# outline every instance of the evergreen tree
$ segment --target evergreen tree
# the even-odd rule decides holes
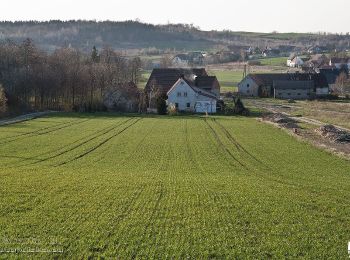
[[[157,111],[159,115],[163,115],[167,114],[167,107],[166,102],[167,96],[163,94],[159,96],[158,97],[156,101],[157,107]]]
[[[92,62],[97,63],[99,62],[99,57],[100,59],[96,46],[93,46],[91,57]]]
[[[4,89],[0,84],[0,116],[3,113],[5,113],[7,109],[7,100]]]

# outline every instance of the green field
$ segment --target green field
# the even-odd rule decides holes
[[[260,61],[261,65],[266,66],[281,66],[285,67],[288,65],[286,65],[288,57],[275,57],[271,58],[264,58],[257,60]]]
[[[151,72],[149,71],[143,71],[141,75],[141,79],[138,84],[138,87],[143,89],[146,85],[149,78],[151,74]]]
[[[221,92],[235,92],[239,89],[237,89],[238,84],[243,78],[243,71],[239,71],[221,70],[213,70],[209,73],[215,75],[220,83],[221,87]]]
[[[21,259],[25,257],[83,259],[90,257],[101,257],[122,259],[139,258],[189,258],[194,259],[221,258],[258,259],[275,258],[344,259],[348,257],[347,244],[350,239],[350,163],[304,143],[299,142],[281,130],[260,122],[253,118],[231,117],[214,117],[206,118],[193,116],[181,117],[136,116],[132,117],[109,114],[59,114],[0,128],[0,250],[35,248],[42,251],[59,250],[55,253],[0,253],[1,258],[12,258]]]

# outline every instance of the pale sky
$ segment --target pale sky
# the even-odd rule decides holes
[[[316,32],[320,31],[333,32],[350,32],[350,0],[334,0],[330,1],[324,0],[215,0],[211,1],[203,0],[174,0],[170,1],[162,0],[49,0],[1,0],[1,20],[45,20],[56,19],[67,20],[72,19],[105,20],[122,21],[139,19],[143,22],[158,24],[173,23],[191,23],[205,30],[215,29],[220,30],[227,29],[235,31],[248,31],[271,32],[275,30],[279,32]]]

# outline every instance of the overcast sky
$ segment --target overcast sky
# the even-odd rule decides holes
[[[144,22],[162,24],[169,22],[174,23],[191,23],[205,30],[215,29],[220,30],[224,29],[250,31],[271,32],[275,30],[281,32],[316,32],[320,31],[335,32],[350,32],[350,0],[334,0],[330,1],[324,0],[215,0],[211,1],[203,0],[174,0],[170,1],[164,0],[79,0],[1,0],[1,20],[42,20],[59,19],[63,20],[76,19],[82,19],[111,20],[118,21],[139,19]]]

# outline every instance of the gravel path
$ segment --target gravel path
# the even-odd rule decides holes
[[[8,125],[17,123],[25,121],[30,120],[47,115],[52,113],[56,113],[56,111],[46,111],[44,112],[39,112],[27,114],[12,118],[1,120],[0,121],[0,126]]]

